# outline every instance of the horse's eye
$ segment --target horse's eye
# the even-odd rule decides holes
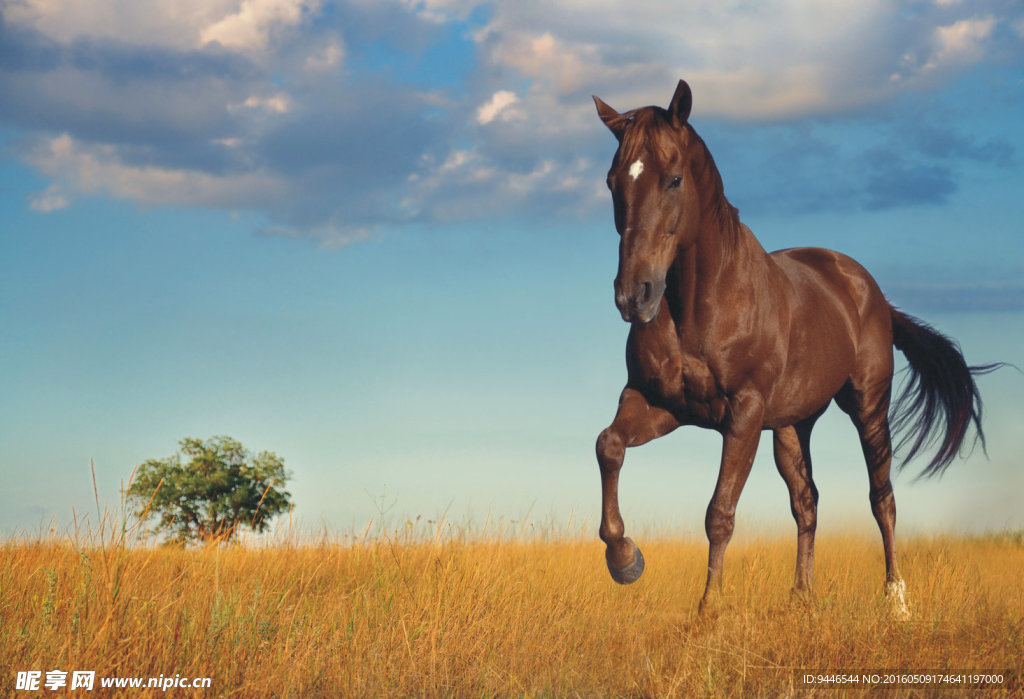
[[[674,176],[670,181],[667,188],[672,189],[678,188],[682,184],[682,180],[681,176]]]

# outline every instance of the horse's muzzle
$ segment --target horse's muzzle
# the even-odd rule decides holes
[[[666,286],[665,282],[649,280],[635,283],[628,288],[617,279],[615,284],[616,296],[616,303],[624,321],[639,324],[646,324],[653,320],[657,314]]]

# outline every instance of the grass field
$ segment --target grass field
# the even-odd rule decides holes
[[[584,533],[527,537],[515,534],[453,534],[444,525],[408,526],[396,530],[320,543],[280,542],[265,546],[213,546],[195,549],[120,544],[120,534],[6,541],[0,550],[0,696],[14,696],[17,672],[66,670],[93,670],[100,677],[211,677],[209,689],[173,691],[180,696],[728,696],[833,695],[833,686],[808,690],[798,678],[807,671],[1011,670],[1003,685],[982,690],[954,684],[948,694],[1019,693],[1024,650],[1024,543],[1019,533],[971,538],[948,536],[901,540],[899,550],[913,616],[909,621],[894,620],[882,594],[883,562],[880,542],[872,538],[819,537],[815,595],[810,604],[790,599],[796,536],[734,542],[726,557],[725,605],[714,619],[696,615],[705,575],[706,549],[703,540],[637,536],[649,565],[643,579],[628,588],[613,584],[604,567],[602,543]],[[935,685],[895,691],[898,695],[927,696],[939,693]],[[160,690],[99,690],[104,695],[143,696]],[[848,685],[848,691],[863,693],[864,685]]]

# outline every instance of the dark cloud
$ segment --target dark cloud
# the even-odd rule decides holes
[[[832,210],[852,210],[859,207],[859,188],[863,185],[854,167],[836,166],[850,157],[836,138],[836,129],[812,120],[806,120],[793,124],[769,124],[751,125],[712,123],[698,129],[711,151],[722,174],[726,193],[732,203],[746,213],[809,213]]]
[[[987,284],[920,284],[888,284],[885,288],[887,298],[898,307],[914,312],[936,311],[1024,311],[1024,286],[1019,283]]]
[[[325,169],[352,177],[351,186],[408,174],[425,148],[436,139],[444,136],[444,124],[421,117],[427,105],[416,93],[391,85],[358,85],[329,89],[301,106],[294,115],[286,115],[262,138],[258,146],[260,156],[273,168],[287,174]]]
[[[5,73],[11,71],[35,71],[52,69],[61,63],[65,52],[62,46],[34,29],[11,26],[0,12],[0,71]]]
[[[77,137],[99,142],[155,145],[163,139],[177,143],[190,139],[211,139],[232,131],[234,118],[224,110],[225,100],[244,98],[250,90],[268,79],[266,72],[244,57],[214,48],[183,51],[170,48],[132,45],[107,39],[79,38],[65,45],[48,38],[33,29],[9,24],[0,16],[0,93],[7,97],[0,101],[0,120],[30,131],[68,132]]]
[[[130,83],[156,81],[161,83],[190,81],[213,78],[225,81],[242,81],[257,80],[265,77],[265,71],[240,54],[225,51],[216,45],[200,49],[184,51],[160,47],[137,46],[105,39],[80,38],[71,43],[63,53],[67,62],[78,70],[99,73],[112,81],[125,81]]]
[[[940,160],[969,160],[1004,167],[1010,166],[1014,161],[1015,149],[1005,138],[995,138],[982,141],[973,136],[960,133],[950,127],[929,125],[916,129],[910,136],[923,155]]]
[[[697,125],[718,163],[730,200],[747,213],[814,213],[824,211],[870,211],[908,206],[937,206],[948,202],[967,178],[999,178],[1017,163],[1016,149],[1007,137],[996,132],[973,132],[979,116],[962,105],[957,109],[963,118],[954,122],[945,119],[951,110],[943,109],[939,98],[932,97],[927,111],[911,98],[872,112],[775,124],[741,124],[717,121]]]
[[[875,148],[864,154],[864,161],[867,165],[863,191],[865,207],[870,210],[889,208],[899,206],[944,203],[957,189],[957,185],[949,168],[939,164],[909,164],[902,154],[887,148]]]

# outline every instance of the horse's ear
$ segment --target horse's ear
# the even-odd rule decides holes
[[[683,80],[679,80],[677,87],[671,101],[668,111],[679,124],[683,124],[687,122],[692,106],[692,93],[688,84]]]
[[[602,121],[612,132],[618,140],[621,140],[625,125],[625,121],[621,117],[619,113],[596,96],[592,96],[596,105],[598,115]]]

